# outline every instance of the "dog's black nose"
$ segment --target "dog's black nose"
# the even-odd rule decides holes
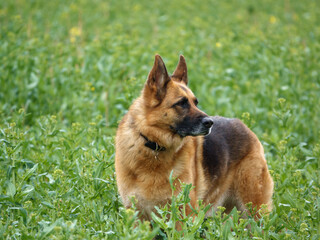
[[[213,120],[211,118],[207,117],[206,117],[202,119],[202,123],[205,127],[209,129],[213,124]]]

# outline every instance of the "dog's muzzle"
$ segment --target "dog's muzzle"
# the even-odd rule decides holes
[[[202,119],[202,123],[204,126],[205,127],[208,129],[210,129],[211,128],[213,124],[213,120],[209,117],[206,117]]]
[[[204,116],[206,117],[190,118],[188,117],[176,125],[176,127],[171,129],[174,129],[176,133],[178,133],[181,137],[190,136],[208,135],[211,131],[211,128],[214,122],[213,121],[210,117]]]

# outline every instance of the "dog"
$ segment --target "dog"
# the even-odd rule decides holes
[[[252,202],[252,208],[260,209],[262,204],[267,205],[267,210],[271,211],[272,207],[273,181],[269,173],[263,147],[257,137],[247,126],[237,119],[230,119],[218,116],[210,117],[197,107],[198,101],[188,86],[187,64],[182,54],[174,73],[170,77],[161,56],[156,55],[154,63],[140,96],[134,102],[119,124],[115,142],[116,149],[115,162],[116,178],[119,193],[126,209],[132,207],[133,198],[142,220],[152,220],[151,213],[155,211],[155,206],[163,206],[171,201],[172,191],[169,180],[172,170],[176,195],[181,189],[181,182],[194,186],[190,192],[190,205],[197,208],[198,200],[202,200],[206,204],[211,204],[214,211],[219,206],[224,206],[229,213],[234,207],[241,211],[248,211],[246,203]],[[186,207],[187,214],[192,215],[192,208]]]

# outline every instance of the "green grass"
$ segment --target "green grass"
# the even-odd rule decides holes
[[[318,1],[270,1],[208,1],[147,1],[101,1],[72,1],[8,0],[0,2],[0,239],[149,239],[156,235],[161,239],[197,238],[220,239],[319,239],[319,188],[320,130],[320,5]],[[194,222],[187,218],[183,219],[183,232],[176,232],[173,226],[179,215],[177,211],[179,205],[188,202],[186,192],[182,193],[154,219],[153,228],[147,223],[137,223],[136,212],[124,209],[117,193],[114,170],[114,137],[118,122],[141,90],[156,53],[162,55],[169,71],[173,71],[180,53],[185,55],[188,65],[190,86],[199,99],[200,107],[209,114],[240,118],[253,129],[264,145],[269,168],[275,181],[274,208],[271,214],[256,222],[251,219],[238,220],[238,214],[235,209],[230,216],[218,214],[203,221],[203,206]],[[244,230],[247,224],[251,224],[251,230]]]

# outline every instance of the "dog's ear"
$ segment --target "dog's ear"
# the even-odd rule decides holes
[[[154,65],[148,76],[147,83],[148,88],[153,92],[156,94],[156,98],[160,101],[163,99],[166,93],[166,89],[167,83],[171,80],[169,76],[165,65],[162,59],[159,55],[155,55],[155,58]]]
[[[186,85],[188,84],[187,67],[185,59],[183,55],[180,55],[180,59],[178,64],[174,72],[171,77],[175,80],[181,81],[185,83]]]

